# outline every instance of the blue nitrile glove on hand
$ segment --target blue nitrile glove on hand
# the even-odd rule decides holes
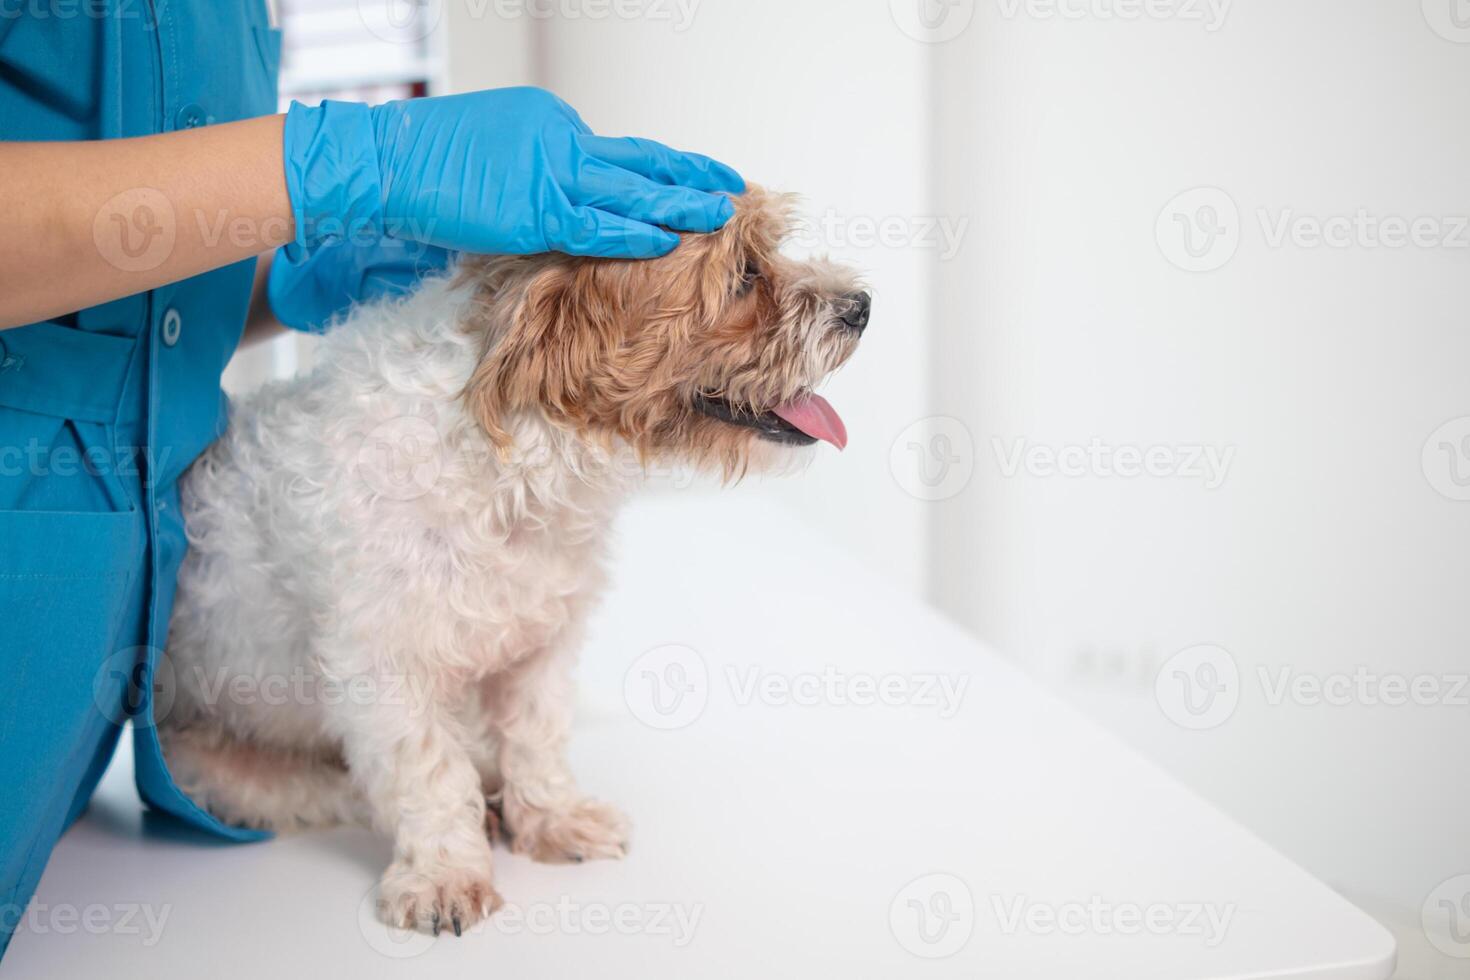
[[[364,245],[387,236],[472,253],[529,253],[552,251],[611,257],[644,258],[665,254],[678,244],[674,231],[709,232],[721,228],[734,211],[726,194],[743,192],[744,180],[727,166],[699,155],[679,152],[652,141],[594,136],[573,109],[552,94],[536,88],[512,88],[387,103],[378,107],[330,101],[312,109],[293,103],[285,123],[284,152],[287,185],[296,219],[297,238],[286,250],[298,262],[304,252],[344,239]]]
[[[321,331],[333,318],[348,311],[352,305],[391,296],[405,296],[415,288],[423,277],[445,270],[454,254],[437,246],[385,237],[373,244],[358,245],[348,241],[325,244],[308,251],[288,247],[277,250],[269,274],[267,295],[272,310],[280,321],[295,330]]]

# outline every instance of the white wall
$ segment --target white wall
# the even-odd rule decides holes
[[[1321,877],[1380,911],[1417,926],[1422,900],[1445,877],[1470,872],[1470,785],[1465,766],[1470,707],[1269,704],[1257,668],[1321,675],[1355,669],[1445,680],[1470,671],[1464,615],[1470,587],[1470,505],[1441,496],[1421,469],[1421,446],[1443,421],[1470,414],[1469,248],[1270,247],[1258,214],[1436,217],[1470,214],[1470,138],[1461,98],[1470,88],[1470,49],[1437,36],[1416,3],[1364,0],[1238,0],[1216,32],[1193,20],[1104,20],[1109,3],[1068,4],[1082,19],[1033,17],[1044,5],[981,2],[964,34],[936,50],[938,206],[972,216],[980,229],[959,261],[940,264],[934,385],[940,408],[962,419],[975,437],[975,476],[965,493],[933,507],[934,591],[942,606],[1128,736],[1138,746]],[[1111,446],[1206,446],[1236,454],[1219,489],[1190,478],[1004,475],[992,439],[1058,448],[1096,438]],[[1203,732],[1172,725],[1154,694],[1154,674],[1166,656],[1203,642],[1225,647],[1240,670],[1235,715]],[[1220,187],[1240,212],[1238,253],[1215,272],[1183,272],[1163,252],[1184,258],[1172,213],[1158,236],[1155,222],[1175,194],[1200,186]],[[1447,462],[1435,449],[1435,479],[1446,486]]]
[[[434,34],[439,52],[447,62],[447,89],[455,93],[515,85],[537,84],[541,58],[538,23],[528,17],[506,19],[490,16],[488,12],[494,10],[493,4],[482,5],[464,0],[437,3],[442,15],[435,21],[439,28]]]

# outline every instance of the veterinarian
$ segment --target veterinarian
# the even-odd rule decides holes
[[[262,0],[236,2],[91,0],[63,3],[0,4],[0,191],[5,233],[0,238],[0,349],[0,708],[0,947],[19,923],[56,839],[82,811],[110,758],[123,721],[134,721],[137,786],[148,803],[226,838],[249,841],[262,835],[221,824],[191,802],[169,779],[150,719],[168,709],[169,668],[159,664],[185,539],[175,481],[227,422],[220,375],[245,333],[275,322],[314,330],[355,301],[409,288],[424,273],[445,267],[454,252],[517,253],[548,251],[635,258],[665,254],[678,240],[668,229],[705,233],[724,225],[743,180],[725,165],[648,141],[596,137],[569,106],[539,89],[495,90],[382,105],[335,103],[275,115],[279,39]]]

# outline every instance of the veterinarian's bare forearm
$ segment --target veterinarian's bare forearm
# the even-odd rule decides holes
[[[0,142],[0,208],[5,215],[5,234],[0,237],[0,329],[42,320],[171,283],[265,252],[289,241],[295,230],[285,181],[282,148],[283,117],[274,116],[148,137],[102,141],[53,143]]]

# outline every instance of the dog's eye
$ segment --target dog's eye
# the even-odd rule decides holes
[[[752,290],[763,274],[759,266],[753,258],[747,256],[741,276],[736,288],[736,298],[745,296]]]

